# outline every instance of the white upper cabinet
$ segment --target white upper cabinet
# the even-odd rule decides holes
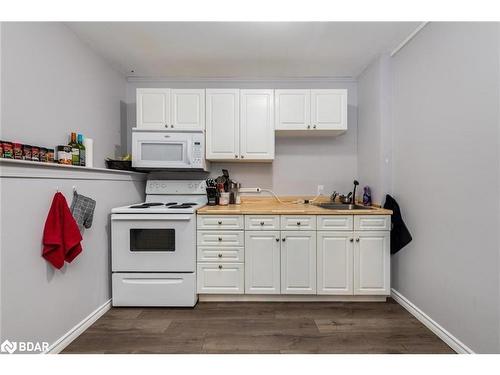
[[[240,106],[239,104],[240,94],[238,89],[206,89],[206,158],[209,160],[217,160],[238,159],[240,155],[239,140],[239,122]]]
[[[347,130],[347,90],[343,89],[316,89],[310,90],[304,89],[296,90],[275,90],[275,128],[278,132],[282,132],[288,134],[309,134],[313,135],[315,132],[321,134],[341,134]]]
[[[170,127],[170,89],[160,88],[149,88],[145,89],[137,89],[136,93],[137,115],[137,121],[136,126],[140,128],[154,128],[165,129]]]
[[[329,89],[327,90],[311,90],[311,124],[313,129],[324,130],[347,130],[347,90],[341,89],[335,90]]]
[[[184,130],[199,130],[201,131],[205,129],[205,89],[171,89],[171,122],[170,127],[175,129]]]
[[[137,107],[137,122],[136,126],[140,128],[184,130],[204,130],[205,126],[205,89],[179,89],[157,88],[141,88],[136,91]]]
[[[275,126],[276,130],[303,130],[310,126],[310,106],[311,94],[310,90],[275,90],[275,107],[276,111],[275,120]]]
[[[274,160],[274,154],[275,144],[274,135],[274,102],[273,100],[274,94],[273,90],[251,90],[240,90],[240,158],[248,160]]]
[[[263,161],[274,159],[274,90],[266,90],[212,89],[206,89],[206,156],[207,160]]]

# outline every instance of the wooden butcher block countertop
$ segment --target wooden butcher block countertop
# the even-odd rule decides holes
[[[243,214],[266,214],[285,215],[289,214],[294,215],[382,215],[392,215],[392,211],[378,207],[367,207],[366,209],[346,210],[335,210],[322,208],[313,204],[293,203],[299,199],[303,200],[305,197],[279,197],[285,203],[281,203],[273,197],[247,197],[242,199],[241,205],[213,206],[206,206],[197,210],[197,214],[217,214],[221,215],[230,214],[236,215]],[[320,200],[324,202],[328,200],[325,198]]]

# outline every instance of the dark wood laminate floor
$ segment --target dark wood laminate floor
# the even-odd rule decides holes
[[[448,346],[399,305],[390,299],[385,303],[352,303],[330,302],[306,303],[246,303],[228,302],[224,303],[206,302],[200,303],[194,308],[113,308],[91,326],[65,349],[62,353],[454,353]]]

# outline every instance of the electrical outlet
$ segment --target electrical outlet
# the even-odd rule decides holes
[[[317,194],[319,195],[323,193],[324,189],[324,185],[318,185],[317,188]]]

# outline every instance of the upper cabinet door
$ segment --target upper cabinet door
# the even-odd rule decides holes
[[[240,158],[250,160],[274,160],[274,90],[240,90],[240,108],[241,112],[240,119]]]
[[[347,90],[343,89],[326,89],[322,90],[311,90],[311,124],[313,129],[326,130],[347,130]]]
[[[211,160],[238,159],[240,155],[239,144],[239,89],[206,89],[206,159]]]
[[[137,89],[136,93],[137,115],[137,121],[136,126],[140,128],[156,128],[163,129],[170,128],[171,124],[170,117],[170,89],[146,88],[148,89]]]
[[[311,90],[275,90],[275,130],[305,130],[311,127],[310,118],[311,98],[310,94]]]
[[[186,130],[205,130],[205,89],[171,89],[171,127],[175,129]]]

